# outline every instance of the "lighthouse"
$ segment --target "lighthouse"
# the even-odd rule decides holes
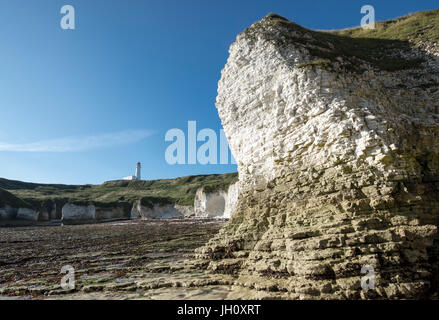
[[[137,162],[136,168],[136,172],[135,177],[136,175],[136,180],[141,180],[141,163],[139,162]]]
[[[124,180],[141,180],[141,163],[139,162],[137,162],[136,167],[136,171],[134,176],[129,176],[122,179]]]

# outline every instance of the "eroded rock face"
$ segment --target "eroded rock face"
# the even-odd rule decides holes
[[[61,220],[63,224],[79,224],[92,223],[96,222],[96,209],[94,205],[82,206],[68,203],[63,206],[62,211],[62,216]]]
[[[176,210],[180,212],[183,216],[185,218],[193,218],[195,215],[194,207],[192,206],[184,206],[176,204],[174,206]]]
[[[116,220],[121,219],[129,219],[129,212],[126,212],[123,207],[97,207],[94,205],[77,205],[68,203],[63,206],[62,211],[62,216],[61,220],[63,224],[83,224],[101,222]]]
[[[391,49],[386,54],[410,59],[419,58],[425,61],[416,69],[385,71],[359,60],[362,70],[348,71],[347,66],[355,65],[355,58],[342,56],[323,64],[314,54],[317,50],[330,52],[334,46],[329,40],[325,43],[312,32],[277,17],[266,17],[239,35],[230,48],[230,55],[218,86],[217,108],[239,171],[240,193],[236,209],[230,222],[208,245],[198,250],[200,265],[213,271],[240,274],[245,286],[257,286],[272,280],[276,289],[289,293],[291,298],[418,298],[437,293],[439,244],[437,229],[439,222],[439,72],[437,46]],[[363,266],[373,266],[375,274],[375,289],[366,291],[360,287]]]
[[[195,216],[199,218],[230,218],[233,211],[236,206],[238,197],[238,182],[233,184],[228,187],[227,191],[223,190],[219,190],[211,191],[207,190],[203,187],[197,190],[195,198],[194,203]]]
[[[51,210],[50,211],[50,220],[54,220],[59,219],[57,212],[57,207],[56,203],[54,203]]]
[[[30,221],[34,222],[38,221],[39,217],[39,212],[36,211],[32,209],[26,208],[19,208],[17,212],[16,218],[17,220]]]
[[[193,207],[189,206],[183,206],[175,204],[168,204],[164,205],[158,204],[153,205],[153,207],[143,206],[140,201],[136,201],[133,206],[131,213],[131,219],[160,219],[181,218],[190,217],[194,215]]]
[[[125,211],[123,207],[100,208],[99,208],[100,207],[96,208],[96,214],[95,212],[97,222],[105,221],[119,219],[129,218],[128,214]]]
[[[38,221],[46,222],[50,220],[50,213],[46,210],[42,210],[41,212],[40,210],[38,217]]]
[[[234,212],[238,202],[239,190],[239,182],[230,185],[228,189],[226,201],[225,205],[224,218],[228,219],[232,217],[232,215]]]
[[[12,206],[6,205],[2,208],[0,208],[0,220],[12,220],[16,218],[17,212],[18,210],[15,208],[10,207]]]
[[[227,195],[227,192],[223,190],[216,190],[212,192],[206,191],[203,187],[197,190],[194,202],[195,216],[201,218],[212,218],[216,217],[219,218],[224,216],[225,207]]]

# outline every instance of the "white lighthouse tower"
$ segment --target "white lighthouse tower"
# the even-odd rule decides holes
[[[122,179],[124,180],[141,180],[141,163],[139,162],[137,162],[135,175],[133,176],[129,176]]]
[[[141,180],[141,163],[139,162],[137,162],[136,168],[136,172],[135,177],[136,175],[136,180]]]

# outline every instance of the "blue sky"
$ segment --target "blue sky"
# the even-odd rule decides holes
[[[142,162],[143,179],[169,178],[195,174],[219,173],[236,171],[236,165],[169,165],[165,160],[165,151],[169,144],[164,137],[168,129],[179,128],[186,132],[188,121],[197,120],[197,129],[210,128],[219,133],[221,126],[214,103],[220,72],[227,59],[229,46],[241,31],[270,12],[275,12],[306,27],[316,29],[337,29],[360,25],[361,16],[360,8],[367,3],[374,6],[377,20],[385,20],[421,10],[437,9],[437,1],[360,1],[350,0],[328,1],[190,0],[169,1],[111,0],[0,0],[0,177],[33,182],[79,184],[90,183],[95,184],[133,174],[137,160]],[[63,5],[73,5],[75,9],[76,30],[63,30],[60,26],[61,15],[60,10]]]

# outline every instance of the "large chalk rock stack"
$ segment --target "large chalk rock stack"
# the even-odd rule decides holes
[[[439,244],[438,240],[439,206],[439,45],[426,41],[413,44],[402,41],[370,40],[367,45],[375,51],[356,56],[356,45],[360,40],[305,29],[281,17],[271,14],[241,33],[230,47],[230,54],[218,86],[217,109],[239,169],[240,191],[237,207],[226,227],[205,246],[197,250],[199,266],[215,272],[231,273],[239,276],[236,284],[260,290],[279,292],[290,298],[364,299],[369,298],[416,298],[437,296]],[[373,269],[374,289],[362,290],[361,282]],[[381,52],[375,62],[373,54]]]

